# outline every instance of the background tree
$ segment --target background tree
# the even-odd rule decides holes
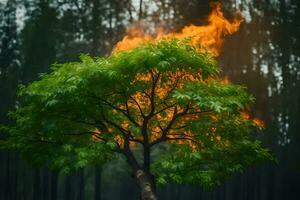
[[[9,123],[9,120],[6,116],[7,112],[11,109],[15,107],[16,103],[16,94],[15,92],[18,84],[19,84],[18,80],[20,75],[20,64],[21,66],[20,57],[21,59],[20,50],[20,42],[17,24],[16,19],[16,6],[17,2],[13,0],[6,3],[0,2],[0,123]],[[14,152],[6,151],[2,151],[0,154],[0,158],[3,162],[1,164],[1,170],[3,173],[1,180],[6,184],[1,185],[0,194],[0,199],[8,199],[17,198],[17,194],[13,193],[16,188],[18,174],[17,170],[18,156]],[[6,134],[0,132],[0,139],[6,138]]]
[[[272,158],[267,150],[262,148],[259,142],[252,139],[249,133],[254,128],[261,128],[262,124],[258,119],[251,120],[244,111],[253,101],[253,97],[247,94],[243,87],[222,81],[217,77],[219,70],[211,54],[205,53],[193,46],[187,41],[170,40],[147,44],[126,52],[116,52],[106,59],[102,58],[93,59],[87,56],[81,56],[81,62],[61,64],[53,66],[53,72],[48,75],[44,75],[42,79],[22,88],[20,93],[25,104],[10,115],[16,120],[16,126],[9,128],[10,137],[7,143],[8,147],[19,150],[38,164],[46,164],[68,171],[73,168],[81,168],[91,163],[100,164],[113,158],[115,153],[124,155],[141,190],[141,199],[155,199],[155,182],[164,183],[171,180],[177,183],[200,183],[204,186],[209,187],[219,184],[228,175],[234,172],[239,172],[245,167],[258,161]],[[152,156],[154,151],[160,151],[159,156]]]

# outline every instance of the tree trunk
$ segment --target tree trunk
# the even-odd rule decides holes
[[[65,177],[65,187],[64,196],[64,200],[69,200],[74,199],[71,197],[75,195],[72,195],[74,191],[72,191],[72,182],[71,178],[72,178],[70,174],[67,174]]]
[[[79,200],[83,200],[85,195],[84,179],[84,169],[80,169],[80,171],[78,173],[79,182],[78,187],[79,185],[79,191],[78,198]]]
[[[143,8],[142,10],[143,6],[143,0],[140,0],[139,5],[139,20],[142,20],[143,14]]]
[[[157,200],[157,198],[155,194],[155,182],[153,177],[150,172],[150,168],[147,164],[142,167],[140,165],[131,151],[129,146],[129,142],[125,142],[125,149],[126,149],[124,153],[127,158],[128,163],[131,167],[133,171],[135,179],[136,179],[138,185],[139,185],[141,192],[141,200]],[[150,161],[150,151],[145,152],[147,153],[144,152],[144,156],[149,157],[146,159]],[[149,153],[149,155],[146,154]],[[150,164],[150,163],[151,162],[147,163]]]
[[[95,195],[94,200],[101,200],[101,172],[102,174],[101,170],[102,169],[100,169],[97,167],[96,166],[95,173]]]
[[[49,199],[53,200],[57,200],[57,188],[58,176],[57,172],[52,172],[51,175],[51,198]]]
[[[154,192],[154,184],[152,180],[151,179],[151,175],[146,174],[143,170],[137,170],[135,173],[135,177],[139,186],[141,190],[141,199],[144,200],[157,200],[156,196]]]
[[[48,168],[44,168],[41,170],[42,180],[42,189],[41,187],[42,191],[40,192],[42,192],[42,196],[43,200],[48,200],[49,198],[49,172],[47,169]]]
[[[39,169],[34,169],[33,172],[33,200],[39,200],[41,199],[41,195],[40,191],[41,193],[40,186],[41,185],[40,178],[40,169],[38,168]]]

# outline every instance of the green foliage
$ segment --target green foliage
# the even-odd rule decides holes
[[[253,140],[250,134],[253,130],[260,127],[251,120],[243,117],[240,113],[246,109],[255,99],[247,93],[244,87],[226,83],[218,78],[219,70],[212,56],[208,53],[201,53],[187,41],[167,40],[153,43],[149,43],[128,51],[116,52],[107,58],[92,58],[87,55],[82,55],[79,62],[52,65],[52,73],[42,75],[41,79],[26,86],[21,86],[19,94],[23,105],[9,115],[16,121],[14,127],[5,127],[11,136],[4,146],[10,148],[17,149],[37,164],[44,164],[68,171],[86,166],[90,164],[101,164],[113,158],[115,154],[128,147],[119,141],[134,143],[146,143],[145,138],[153,150],[158,150],[152,166],[152,171],[157,177],[157,182],[163,184],[170,180],[179,183],[199,183],[205,186],[210,187],[217,184],[230,174],[241,171],[246,167],[256,162],[271,158],[270,153],[257,141]],[[165,97],[160,97],[155,87],[163,87],[173,78],[168,76],[179,71],[199,78],[178,78],[179,86],[169,90]],[[151,105],[143,104],[144,99],[132,101],[133,95],[153,91],[149,96]],[[142,75],[151,72],[159,80],[156,86],[154,77],[150,80],[137,79]],[[163,129],[160,138],[155,134],[154,127]],[[164,141],[165,147],[161,152],[155,145]],[[186,115],[193,115],[188,118],[179,118]],[[177,117],[173,121],[170,113]],[[133,144],[130,149],[138,150]],[[130,100],[133,105],[127,107]],[[144,127],[147,128],[145,137]],[[182,128],[177,127],[184,124]]]
[[[245,88],[237,85],[228,85],[223,83],[219,81],[213,80],[214,81],[196,82],[192,82],[188,83],[185,87],[180,90],[176,91],[174,98],[178,99],[178,103],[185,104],[190,101],[195,102],[196,105],[200,107],[204,110],[212,110],[217,113],[226,112],[235,113],[243,109],[245,105],[248,105],[254,101],[254,98],[246,93]]]
[[[225,178],[234,173],[241,173],[246,167],[256,163],[260,163],[268,159],[270,160],[274,160],[273,156],[271,155],[269,151],[261,147],[261,143],[258,141],[252,142],[246,139],[238,142],[237,141],[227,146],[215,144],[210,146],[206,151],[193,152],[189,147],[176,146],[172,148],[169,154],[165,154],[160,160],[153,165],[153,170],[157,177],[158,184],[164,184],[170,180],[178,184],[186,183],[187,184],[200,184],[208,190],[217,185],[220,185]]]

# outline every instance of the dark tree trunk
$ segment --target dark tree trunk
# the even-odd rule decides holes
[[[71,188],[71,181],[72,183],[71,179],[71,175],[69,174],[67,174],[65,178],[65,187],[64,196],[64,200],[70,200],[72,195],[71,194],[72,189]]]
[[[92,33],[92,55],[97,56],[101,53],[100,52],[99,50],[101,46],[100,47],[101,38],[100,40],[101,34],[101,22],[102,24],[101,12],[100,8],[101,2],[98,0],[93,0],[92,17],[93,32]]]
[[[40,187],[40,169],[34,169],[33,174],[34,178],[33,183],[33,200],[39,200],[41,199],[40,190],[41,192]]]
[[[5,179],[4,186],[5,184],[4,193],[4,199],[9,199],[9,178],[10,170],[9,172],[10,166],[10,153],[8,150],[6,156],[5,154],[6,160],[6,164],[5,175]]]
[[[142,10],[143,6],[143,0],[140,0],[139,5],[139,20],[142,20],[143,14],[143,8]]]
[[[84,179],[84,169],[82,169],[78,172],[79,180],[79,185],[78,183],[79,187],[79,196],[78,194],[79,198],[77,199],[82,200],[83,200],[85,195]]]
[[[45,168],[41,171],[42,175],[42,194],[43,200],[48,200],[49,196],[48,192],[49,190],[49,170],[48,172],[47,168]]]
[[[101,169],[97,168],[95,170],[95,200],[101,200]]]
[[[57,188],[58,176],[57,172],[52,172],[51,175],[51,198],[49,199],[53,200],[57,200]]]

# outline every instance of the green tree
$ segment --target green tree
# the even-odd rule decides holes
[[[15,126],[6,128],[10,134],[10,139],[5,143],[8,147],[17,149],[37,164],[49,165],[66,171],[83,167],[90,164],[100,165],[114,158],[119,154],[125,157],[141,190],[141,197],[145,200],[155,199],[155,182],[162,184],[171,181],[178,183],[199,183],[206,187],[210,187],[220,183],[228,175],[234,172],[239,172],[245,167],[258,161],[272,158],[268,150],[261,147],[260,141],[254,140],[250,133],[261,126],[260,121],[250,119],[244,112],[253,101],[253,97],[246,92],[244,87],[228,83],[218,78],[219,70],[212,55],[191,45],[189,41],[165,40],[159,42],[149,43],[128,51],[115,52],[107,58],[92,58],[86,55],[81,56],[81,62],[57,64],[52,67],[53,72],[19,90],[24,104],[10,115],[16,120]]]

